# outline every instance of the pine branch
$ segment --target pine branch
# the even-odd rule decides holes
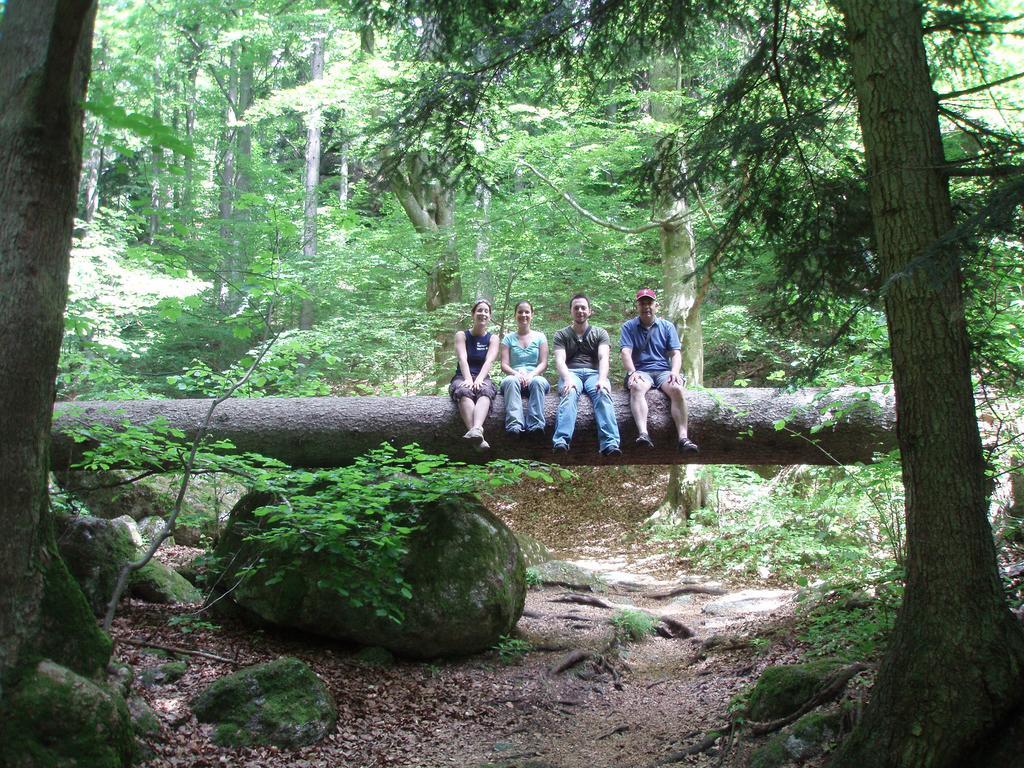
[[[969,88],[937,95],[937,101],[950,100],[987,90],[1019,79],[1024,78],[1024,71],[1022,71],[995,81],[983,83],[979,85]]]

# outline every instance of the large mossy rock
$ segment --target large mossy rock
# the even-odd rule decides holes
[[[322,584],[322,574],[332,566],[330,552],[308,554],[296,568],[285,571],[272,562],[263,570],[266,575],[247,578],[229,595],[236,604],[267,622],[366,645],[381,646],[400,656],[419,658],[468,655],[487,649],[513,629],[524,608],[526,589],[524,560],[514,534],[472,495],[452,495],[417,507],[418,527],[407,540],[400,568],[413,596],[400,605],[405,617],[400,624],[378,613],[374,605],[356,605]],[[240,500],[215,552],[221,562],[247,563],[260,556],[277,557],[252,550],[253,544],[243,541],[239,531],[254,523],[254,510],[273,501],[270,497],[255,495]],[[283,578],[267,586],[269,574],[284,572]],[[230,572],[224,583],[234,584],[237,580]]]
[[[311,669],[298,659],[286,657],[265,664],[257,665],[218,679],[192,701],[192,708],[199,722],[215,723],[214,741],[225,746],[269,745],[290,748],[314,744],[334,729],[337,718],[336,704],[327,688]]]
[[[58,548],[70,572],[79,585],[95,615],[103,617],[122,568],[128,563],[138,559],[142,555],[134,541],[129,527],[119,520],[109,520],[87,516],[57,518]],[[203,597],[196,588],[172,569],[154,559],[145,566],[131,575],[128,586],[130,594],[148,602],[176,604],[198,602]]]
[[[131,765],[134,737],[127,705],[120,694],[45,659],[25,674],[8,696],[0,716],[0,765],[10,768],[116,768]]]
[[[772,666],[765,669],[751,691],[747,706],[747,714],[750,719],[756,721],[770,721],[785,717],[797,711],[829,682],[833,674],[843,664],[833,659],[822,659],[802,664]]]
[[[203,596],[201,591],[175,570],[154,559],[132,574],[130,582],[130,594],[147,602],[163,604],[179,604],[200,602]]]
[[[90,516],[57,518],[58,548],[69,570],[78,583],[95,615],[103,616],[122,567],[136,558],[137,550],[128,528],[118,522]]]

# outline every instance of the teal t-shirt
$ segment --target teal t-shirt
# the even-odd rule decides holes
[[[544,333],[537,331],[532,331],[529,343],[525,348],[520,345],[517,332],[513,331],[507,334],[501,342],[509,349],[509,363],[515,370],[524,369],[531,370],[538,365],[541,345],[547,341]]]

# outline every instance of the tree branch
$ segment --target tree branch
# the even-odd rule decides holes
[[[126,586],[130,574],[142,568],[150,561],[164,541],[173,535],[177,517],[181,511],[198,449],[208,431],[215,410],[251,377],[280,334],[276,334],[262,349],[246,373],[221,396],[210,403],[204,421],[193,439],[189,456],[184,468],[184,474],[174,506],[161,531],[154,539],[142,557],[135,561],[128,563],[122,568],[109,602],[102,626],[105,631],[110,632],[117,606]]]
[[[939,101],[955,99],[964,96],[990,89],[997,86],[1023,78],[1024,78],[1024,71],[994,81],[985,83],[969,88],[937,95],[937,100]]]
[[[573,209],[592,222],[608,229],[628,234],[638,234],[662,227],[668,224],[675,223],[685,218],[688,214],[677,216],[662,220],[658,220],[636,227],[628,227],[605,220],[592,213],[579,204],[572,196],[562,190],[553,182],[528,161],[520,159],[520,163],[527,168],[563,198]]]

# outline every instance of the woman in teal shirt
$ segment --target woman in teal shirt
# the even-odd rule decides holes
[[[548,364],[548,344],[545,334],[531,329],[533,310],[530,302],[525,300],[518,303],[515,310],[517,330],[507,334],[501,342],[501,370],[508,375],[501,383],[501,391],[505,404],[505,428],[509,434],[521,434],[525,431],[530,436],[543,437],[545,422],[544,404],[546,396],[550,389],[550,384],[542,375]],[[524,415],[523,396],[526,392],[528,399],[528,406]]]

